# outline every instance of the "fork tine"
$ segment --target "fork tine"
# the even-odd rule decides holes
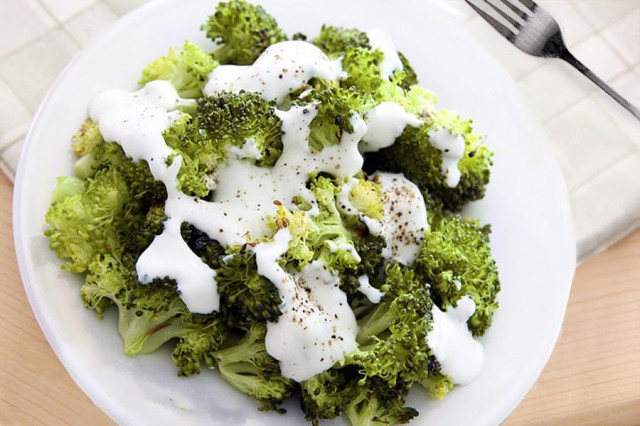
[[[507,22],[513,26],[517,29],[520,30],[522,26],[521,22],[520,22],[511,16],[497,5],[492,2],[488,0],[485,0],[486,5],[487,4],[496,12],[502,17],[507,20]],[[497,3],[501,3],[510,10],[513,8],[509,7],[509,3],[508,0],[493,0]]]
[[[507,27],[498,21],[481,9],[474,4],[469,0],[465,0],[476,12],[496,30],[503,36],[507,38],[513,35],[513,32]]]
[[[525,20],[528,14],[521,9],[512,2],[514,2],[518,1],[516,0],[502,0],[502,3],[507,7],[515,14],[522,19]]]
[[[533,13],[536,8],[538,7],[534,0],[516,0],[532,13]]]

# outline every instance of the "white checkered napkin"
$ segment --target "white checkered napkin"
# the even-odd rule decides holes
[[[532,112],[542,123],[568,184],[576,229],[579,257],[583,259],[607,247],[640,224],[640,123],[577,72],[561,62],[530,57],[509,44],[468,7],[463,0],[423,0],[423,9],[438,8],[462,25],[496,57],[515,80]],[[2,0],[3,12],[0,17],[0,168],[11,177],[15,171],[22,141],[35,110],[55,78],[75,53],[120,16],[149,0]],[[636,106],[640,103],[640,0],[536,0],[560,20],[572,52]]]

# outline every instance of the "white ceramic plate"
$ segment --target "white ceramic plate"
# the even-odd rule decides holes
[[[567,196],[561,173],[548,150],[543,132],[526,110],[511,80],[492,58],[460,28],[419,0],[390,3],[382,0],[318,1],[264,0],[265,7],[289,34],[300,31],[314,36],[323,23],[367,29],[378,25],[387,29],[418,72],[421,84],[440,95],[441,104],[474,118],[478,131],[489,135],[487,143],[496,154],[493,176],[486,198],[468,209],[469,213],[493,225],[492,243],[500,271],[503,289],[499,297],[501,307],[495,317],[494,325],[484,339],[486,362],[482,374],[474,384],[456,389],[442,402],[428,400],[424,391],[413,392],[409,402],[422,413],[415,424],[462,425],[497,425],[517,406],[543,369],[559,333],[574,270],[575,248]],[[66,69],[38,111],[23,151],[15,187],[14,218],[17,255],[26,291],[36,316],[50,344],[78,385],[116,422],[128,424],[301,424],[301,414],[293,402],[287,416],[257,412],[254,402],[225,385],[213,372],[206,371],[198,377],[178,378],[167,350],[151,355],[128,359],[122,352],[113,312],[101,321],[82,305],[79,295],[79,278],[60,270],[60,262],[48,248],[48,241],[43,235],[44,219],[57,176],[71,173],[74,159],[68,141],[86,115],[90,98],[109,88],[133,89],[144,65],[188,39],[204,45],[208,44],[199,28],[216,6],[212,0],[156,1],[123,18]]]

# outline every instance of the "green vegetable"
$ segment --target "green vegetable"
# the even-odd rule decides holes
[[[385,381],[390,386],[395,386],[399,383],[419,382],[427,376],[429,363],[429,349],[425,344],[431,321],[431,301],[425,283],[415,278],[414,271],[399,264],[389,264],[386,268],[386,279],[381,289],[385,292],[384,299],[358,320],[358,350],[348,355],[344,362],[347,365],[357,365],[361,374],[367,378],[375,376]]]
[[[238,343],[212,353],[222,378],[235,388],[259,401],[259,410],[275,410],[286,399],[293,395],[297,387],[294,381],[281,377],[278,362],[267,353],[264,342],[266,327],[264,323],[257,323],[250,328]]]
[[[346,52],[350,48],[357,47],[370,48],[369,39],[365,32],[355,29],[323,25],[319,35],[311,42],[325,52],[329,57],[339,57]]]
[[[491,324],[494,311],[498,308],[497,295],[500,289],[500,283],[496,263],[492,256],[489,241],[490,227],[481,225],[477,220],[466,219],[453,215],[449,215],[432,225],[432,232],[426,234],[422,249],[415,263],[415,269],[425,282],[429,282],[434,300],[442,310],[455,306],[461,297],[469,295],[477,306],[475,312],[468,320],[469,328],[475,336],[482,336]]]
[[[203,28],[206,32],[207,37],[220,44],[219,48],[212,55],[222,64],[233,64],[244,65],[253,63],[258,56],[269,46],[275,43],[286,40],[286,36],[278,26],[275,19],[271,15],[267,14],[261,6],[251,4],[243,0],[235,0],[227,2],[219,3],[214,14],[210,16]]]
[[[202,96],[202,89],[208,75],[218,64],[212,57],[192,42],[186,41],[180,49],[171,48],[167,56],[159,58],[150,63],[142,72],[142,77],[139,83],[142,86],[150,81],[159,80],[166,80],[172,83],[176,88],[180,96],[184,98],[197,98]]]
[[[368,167],[395,172],[402,172],[423,190],[441,201],[446,209],[457,211],[469,202],[483,198],[490,178],[490,170],[492,163],[492,154],[486,146],[481,144],[482,137],[473,131],[470,121],[466,121],[448,110],[427,112],[426,123],[418,128],[407,126],[402,134],[392,146],[371,154],[367,157]],[[442,152],[431,144],[429,131],[443,128],[455,135],[463,136],[465,144],[465,153],[457,164],[461,174],[459,183],[453,189],[447,185],[445,176],[442,170]]]
[[[251,250],[246,247],[232,254],[228,260],[222,262],[220,267],[217,271],[218,290],[221,296],[222,311],[229,323],[236,327],[247,329],[257,323],[264,323],[264,321],[276,321],[281,312],[279,308],[281,301],[277,289],[269,280],[258,274],[256,265],[255,256]]]

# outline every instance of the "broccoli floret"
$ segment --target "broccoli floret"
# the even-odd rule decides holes
[[[212,315],[192,315],[189,331],[180,335],[179,341],[176,343],[172,352],[172,360],[178,368],[178,376],[188,376],[200,373],[201,362],[204,362],[207,367],[213,368],[215,364],[213,356],[213,352],[221,348],[228,336],[228,328],[224,325],[220,316]]]
[[[44,234],[50,238],[49,247],[56,252],[59,257],[66,260],[65,268],[72,272],[80,273],[85,271],[96,256],[102,253],[123,253],[125,249],[122,239],[124,235],[135,234],[136,229],[142,218],[139,212],[141,208],[139,203],[135,200],[127,183],[116,170],[103,170],[84,183],[84,190],[52,203],[45,217],[46,222],[49,227]]]
[[[455,306],[461,297],[469,295],[476,305],[476,310],[467,323],[474,336],[482,336],[491,324],[493,313],[498,307],[497,296],[500,289],[500,283],[497,267],[490,250],[489,241],[490,227],[481,225],[477,220],[467,219],[454,215],[448,215],[433,224],[431,232],[426,233],[424,242],[415,264],[416,273],[426,282],[430,283],[432,295],[438,306],[444,310],[451,306]]]
[[[352,425],[372,425],[405,424],[418,414],[416,410],[405,406],[405,398],[411,386],[401,383],[391,386],[386,382],[378,377],[363,377],[351,366],[340,368],[334,368],[314,376],[300,384],[301,394],[301,406],[306,419],[314,425],[318,425],[321,419],[333,419],[344,413]]]
[[[210,139],[201,131],[197,119],[184,112],[163,134],[166,144],[181,156],[181,167],[178,173],[178,189],[187,194],[205,198],[215,186],[210,176],[224,160],[226,153],[226,145]]]
[[[146,208],[152,204],[163,203],[166,198],[166,191],[163,184],[154,180],[145,162],[135,163],[125,155],[120,146],[114,143],[101,141],[97,144],[89,155],[93,155],[90,177],[83,182],[83,189],[77,180],[62,179],[58,181],[59,189],[45,217],[46,222],[49,227],[44,234],[50,238],[50,247],[63,259],[67,260],[65,267],[72,272],[80,273],[86,271],[87,267],[98,254],[114,253],[119,254],[124,253],[136,235],[138,229],[144,218]],[[73,188],[69,187],[73,181]]]
[[[380,51],[375,52],[371,47],[369,39],[366,33],[356,29],[323,25],[319,35],[311,42],[331,57],[339,57],[344,56],[343,66],[346,71],[348,67],[352,76],[352,72],[358,73],[358,77],[352,77],[342,87],[349,87],[353,82],[360,89],[364,86],[369,86],[373,83],[373,88],[385,84],[380,77],[379,64],[383,58]],[[395,84],[405,90],[409,90],[414,85],[418,84],[417,75],[404,54],[397,52],[403,67],[402,71],[396,71],[393,79]],[[367,75],[360,70],[368,69],[372,72]]]
[[[405,398],[408,393],[410,386],[399,383],[395,386],[391,386],[386,382],[378,378],[369,378],[363,383],[360,382],[354,391],[355,397],[350,401],[345,410],[346,415],[352,425],[385,425],[406,424],[419,414],[417,410],[405,406]]]
[[[335,418],[343,412],[349,402],[355,398],[355,394],[357,375],[353,368],[346,367],[344,368],[333,368],[318,374],[300,383],[301,399],[301,406],[306,419],[314,425],[318,425],[318,420]]]
[[[247,329],[257,323],[268,321],[276,321],[280,313],[281,300],[276,287],[266,278],[258,274],[255,255],[250,249],[244,247],[239,250],[231,252],[216,272],[216,278],[221,301],[221,313],[227,320],[230,325]]]
[[[331,26],[323,25],[319,34],[312,42],[315,45],[325,52],[329,57],[339,57],[350,48],[354,47],[369,48],[369,38],[365,33],[356,29]]]
[[[114,305],[118,308],[118,329],[122,339],[125,353],[132,356],[154,352],[158,347],[175,338],[181,338],[179,351],[174,354],[174,359],[179,367],[179,375],[187,375],[199,372],[200,359],[206,360],[208,353],[220,348],[227,335],[226,327],[216,314],[206,315],[192,314],[181,299],[173,281],[156,280],[152,285],[143,285],[137,282],[134,258],[126,255],[121,258],[107,254],[99,256],[89,265],[84,283],[81,288],[81,295],[87,307],[94,310],[101,316],[107,307]],[[194,340],[194,333],[200,337]]]
[[[260,6],[249,3],[243,0],[232,0],[228,2],[219,3],[214,14],[210,16],[206,23],[202,28],[208,37],[221,45],[212,55],[222,64],[228,63],[242,65],[251,64],[269,45],[288,39],[283,31],[279,28],[275,19]]]
[[[266,102],[256,93],[242,92],[238,94],[226,92],[216,96],[198,99],[197,111],[194,116],[184,112],[163,134],[166,143],[182,157],[181,167],[178,173],[178,188],[187,194],[206,198],[215,187],[211,176],[230,154],[232,147],[240,148],[249,143],[253,149],[252,157],[245,158],[262,167],[272,167],[282,152],[282,137],[281,121],[275,113],[274,104]]]
[[[219,242],[210,238],[207,234],[187,223],[182,223],[182,236],[191,250],[197,255],[212,269],[218,269],[223,263],[222,258],[225,254],[225,250]]]
[[[315,90],[309,95],[300,100],[294,101],[294,105],[304,105],[311,104],[318,110],[310,125],[309,146],[313,152],[320,152],[325,147],[339,144],[344,132],[353,133],[353,127],[350,119],[354,114],[363,112],[368,108],[365,104],[366,100],[360,96],[354,88],[331,87],[319,90]]]
[[[301,270],[313,260],[314,256],[313,248],[309,244],[309,239],[312,234],[317,231],[316,225],[312,222],[308,214],[303,211],[291,211],[281,204],[278,204],[278,209],[274,217],[270,218],[269,225],[274,235],[280,229],[287,228],[291,236],[287,251],[283,257],[284,263],[293,266],[296,270]]]
[[[154,205],[149,208],[140,227],[130,243],[128,243],[128,251],[132,256],[137,257],[151,244],[156,236],[162,233],[164,227],[164,223],[168,218],[165,213],[163,205]]]
[[[420,383],[427,391],[431,397],[441,400],[446,396],[446,394],[452,390],[454,386],[450,376],[444,375],[438,371],[434,373],[430,374],[423,380]]]
[[[380,65],[383,61],[384,55],[380,50],[374,50],[364,47],[353,47],[346,50],[342,62],[343,70],[348,74],[347,78],[341,82],[341,87],[355,87],[361,96],[366,95],[371,97],[380,103],[384,100],[381,95],[382,87],[391,83],[381,77]]]
[[[217,66],[217,62],[208,54],[203,50],[192,42],[186,41],[181,48],[171,48],[167,56],[159,58],[150,63],[143,71],[139,84],[142,85],[154,80],[167,80],[175,87],[182,98],[196,98],[202,96],[202,89],[209,73]]]
[[[93,152],[98,144],[99,144],[104,140],[99,130],[98,123],[88,118],[83,123],[79,131],[72,136],[72,147],[75,154],[81,157]]]
[[[353,234],[346,226],[336,204],[336,196],[340,191],[340,186],[331,178],[324,176],[319,176],[310,182],[311,190],[316,197],[319,213],[313,217],[313,222],[318,229],[309,236],[310,244],[316,253],[315,260],[320,260],[337,272],[343,272],[347,269],[355,270],[361,258],[345,248],[354,246]]]
[[[384,170],[403,173],[424,191],[441,200],[445,208],[454,211],[460,210],[466,203],[480,199],[484,196],[486,187],[489,181],[492,154],[486,146],[480,145],[481,137],[473,132],[470,121],[465,121],[451,112],[442,110],[431,112],[427,122],[419,127],[407,126],[392,146],[367,155],[366,169]],[[459,182],[455,187],[450,187],[442,170],[442,152],[430,143],[430,131],[443,128],[455,135],[464,137],[465,151],[457,166],[461,174]]]
[[[240,341],[236,344],[214,352],[213,355],[222,378],[235,388],[259,401],[259,410],[277,410],[279,405],[286,399],[293,395],[297,388],[296,382],[282,376],[278,362],[267,353],[264,341],[266,330],[266,323],[256,323],[248,330]]]
[[[198,118],[200,131],[205,133],[207,138],[218,144],[225,146],[234,146],[241,148],[247,143],[253,144],[259,153],[255,159],[255,164],[262,167],[272,167],[280,156],[283,147],[281,138],[283,133],[281,129],[282,123],[275,111],[275,104],[263,100],[258,93],[241,91],[237,94],[226,92],[216,96],[203,98],[198,103]]]
[[[359,347],[345,358],[344,365],[357,365],[361,374],[366,378],[375,377],[381,378],[390,386],[395,386],[399,383],[419,382],[427,376],[430,361],[429,350],[426,344],[426,338],[431,326],[431,309],[432,303],[426,285],[415,277],[414,271],[398,263],[392,263],[386,266],[386,278],[382,289],[385,293],[383,300],[358,318],[358,329],[357,340]]]
[[[357,209],[357,211],[372,219],[380,221],[384,219],[383,193],[381,184],[376,181],[366,179],[361,177],[362,178],[357,178],[357,182],[352,186],[348,194],[348,198],[351,205]]]
[[[133,199],[140,202],[143,212],[148,206],[155,205],[164,204],[167,197],[166,189],[163,183],[155,180],[146,161],[134,162],[131,158],[127,156],[122,148],[119,144],[112,142],[103,142],[96,147],[95,154],[95,158],[91,168],[98,174],[101,170],[108,170],[121,176],[129,188],[129,191]]]

